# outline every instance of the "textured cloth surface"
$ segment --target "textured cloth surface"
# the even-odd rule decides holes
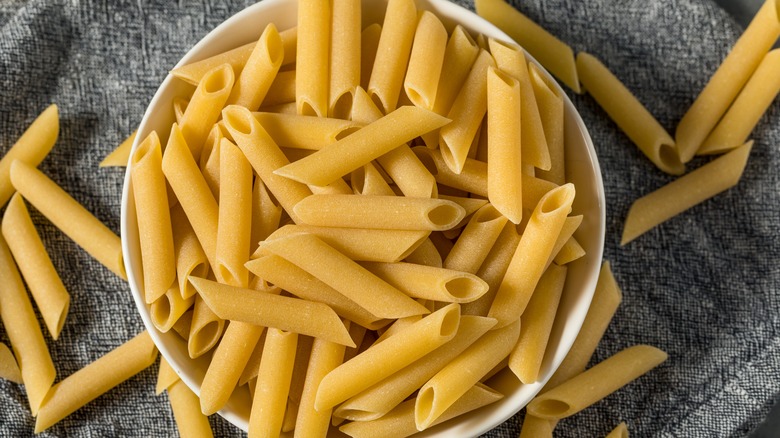
[[[622,420],[627,422],[632,436],[685,437],[746,436],[767,413],[780,388],[780,264],[780,103],[775,102],[754,131],[755,144],[743,180],[733,189],[656,228],[625,247],[619,247],[622,224],[632,200],[672,180],[652,166],[589,96],[571,95],[595,143],[603,173],[607,199],[607,232],[605,253],[624,292],[624,301],[593,359],[599,361],[628,346],[645,342],[669,352],[669,360],[657,369],[584,412],[560,423],[554,435],[562,437],[603,436]],[[137,126],[150,99],[171,66],[212,28],[252,2],[244,0],[222,1],[8,1],[0,2],[0,153],[4,153],[35,117],[52,101],[60,106],[61,124],[59,143],[39,167],[118,234],[123,168],[98,169],[98,162]],[[630,88],[670,133],[741,32],[740,27],[723,11],[707,0],[515,0],[515,6],[573,47],[596,55]],[[58,343],[46,337],[61,380],[144,329],[126,284],[97,263],[31,208],[32,216],[72,297],[70,313]],[[154,396],[156,365],[61,421],[41,436],[174,436],[177,432],[165,395]],[[31,436],[34,425],[22,386],[0,380],[0,436]],[[517,437],[522,419],[519,414],[484,436]],[[216,436],[240,436],[239,431],[217,416],[211,418]],[[0,342],[9,343],[5,330],[0,328]],[[695,159],[692,168],[709,160]]]

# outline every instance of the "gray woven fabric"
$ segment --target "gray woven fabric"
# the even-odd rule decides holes
[[[677,217],[625,247],[619,247],[622,224],[632,200],[672,180],[651,165],[605,115],[589,96],[572,96],[595,142],[604,176],[608,204],[606,254],[624,291],[625,299],[595,356],[597,362],[628,346],[646,342],[670,353],[667,363],[597,405],[557,426],[556,437],[603,436],[620,421],[626,421],[633,436],[684,437],[745,436],[766,414],[780,387],[780,269],[776,261],[780,253],[780,108],[776,101],[754,133],[755,144],[744,178],[736,188]],[[0,1],[0,153],[4,153],[38,113],[53,101],[61,108],[61,127],[59,143],[40,167],[118,234],[123,169],[98,169],[98,162],[138,125],[145,107],[170,67],[209,30],[250,3],[246,0],[171,2],[27,1]],[[711,2],[704,0],[527,0],[514,2],[519,9],[575,48],[597,55],[636,95],[670,132],[741,32],[739,26]],[[71,311],[59,342],[48,341],[60,380],[143,330],[126,284],[78,249],[33,209],[33,218],[53,259],[72,297]],[[174,436],[176,430],[165,395],[154,396],[156,365],[60,422],[41,436]],[[22,386],[0,380],[0,436],[31,436],[34,425]],[[521,416],[517,416],[484,436],[515,437],[520,430]],[[211,417],[216,436],[240,436],[239,432],[220,417]],[[6,332],[0,328],[0,341],[8,343]],[[692,166],[707,162],[697,158]]]

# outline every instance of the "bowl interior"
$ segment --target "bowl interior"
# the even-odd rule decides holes
[[[475,436],[490,430],[513,415],[528,403],[550,377],[568,352],[583,322],[594,292],[602,257],[605,228],[605,203],[602,179],[593,144],[580,116],[562,89],[557,87],[565,102],[565,130],[567,179],[575,184],[577,192],[572,214],[583,214],[584,219],[575,236],[587,253],[585,257],[569,264],[568,277],[540,373],[540,382],[523,385],[506,370],[493,377],[488,383],[506,395],[496,403],[425,431],[418,436],[432,437]],[[125,179],[122,202],[121,229],[124,257],[131,290],[143,322],[162,354],[189,387],[198,395],[211,355],[194,360],[189,358],[186,342],[173,332],[160,333],[151,322],[150,307],[143,300],[141,258],[133,193],[129,167]],[[185,55],[177,65],[184,65],[256,40],[266,25],[272,22],[281,30],[296,26],[297,0],[263,0],[231,17],[207,35]],[[189,95],[193,87],[168,75],[154,96],[141,122],[133,149],[153,130],[157,131],[164,145],[174,119],[171,103],[175,97]],[[446,0],[417,0],[418,8],[434,11],[450,32],[457,23],[475,35],[479,33],[505,41],[512,41],[508,36],[477,15]],[[248,427],[250,397],[245,386],[235,392],[226,406],[218,413],[245,432]],[[363,23],[382,22],[386,0],[363,0]]]

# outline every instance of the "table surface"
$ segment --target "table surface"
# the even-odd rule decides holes
[[[589,96],[570,94],[594,140],[604,177],[608,209],[605,253],[624,292],[624,300],[595,355],[594,364],[628,346],[647,342],[669,352],[669,360],[652,372],[584,412],[558,424],[556,437],[602,436],[623,420],[633,436],[684,437],[745,436],[766,417],[780,389],[780,270],[776,261],[780,249],[780,104],[774,103],[751,136],[756,141],[742,181],[734,188],[656,228],[623,248],[619,244],[623,221],[632,201],[672,180],[647,161]],[[213,27],[252,2],[244,0],[175,2],[14,0],[0,2],[0,153],[4,153],[38,113],[54,101],[61,109],[60,140],[40,168],[118,234],[123,168],[98,168],[98,163],[136,127],[148,102],[171,66]],[[742,31],[739,23],[711,1],[698,0],[522,0],[513,5],[579,51],[587,51],[599,57],[622,80],[670,133]],[[71,294],[71,309],[59,342],[47,338],[60,380],[144,330],[126,284],[86,255],[33,209],[33,219]],[[156,365],[76,412],[40,436],[174,436],[175,426],[165,395],[155,396]],[[0,380],[0,436],[31,436],[34,425],[22,386]],[[487,437],[517,437],[523,416],[519,414],[489,433]],[[217,416],[210,417],[216,436],[240,436],[239,431]],[[694,169],[709,160],[697,157],[689,166]],[[0,329],[0,342],[9,343],[4,327]],[[473,9],[471,1],[458,2]]]

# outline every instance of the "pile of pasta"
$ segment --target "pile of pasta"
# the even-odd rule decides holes
[[[766,0],[733,48],[680,121],[673,138],[652,115],[604,64],[591,54],[581,52],[575,56],[572,48],[546,31],[503,0],[475,0],[477,13],[489,20],[517,41],[549,71],[576,93],[588,92],[617,125],[657,168],[672,175],[683,175],[672,182],[636,200],[628,210],[620,245],[625,245],[656,226],[690,208],[736,185],[745,169],[753,143],[748,137],[780,91],[780,49],[771,50],[780,36],[780,0]],[[685,174],[686,164],[696,155],[723,155]]]

